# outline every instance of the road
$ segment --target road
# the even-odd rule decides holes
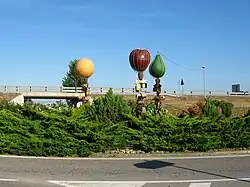
[[[246,155],[227,157],[198,157],[158,159],[154,158],[140,159],[81,159],[48,159],[8,157],[0,157],[0,187],[58,187],[62,186],[69,187],[106,187],[110,186],[117,187],[167,187],[250,187],[250,154]]]

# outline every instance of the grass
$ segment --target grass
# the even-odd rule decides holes
[[[162,102],[162,106],[168,109],[168,110],[171,114],[178,115],[181,111],[181,110],[185,109],[190,106],[197,103],[199,101],[203,101],[205,97],[201,96],[190,96],[178,97],[166,96],[164,100]],[[233,116],[241,116],[245,114],[250,108],[250,97],[248,96],[212,96],[210,97],[219,100],[227,101],[233,103],[234,107],[233,112]],[[123,97],[127,100],[135,100],[135,96],[131,95],[126,95]],[[145,101],[146,102],[152,102],[153,100],[153,96],[148,96]]]
[[[201,101],[205,98],[202,96],[190,96],[178,97],[166,96],[164,100],[162,102],[162,106],[168,109],[168,110],[171,114],[178,115],[181,111],[182,110],[187,108],[187,107],[192,105],[198,102],[199,101]],[[241,116],[245,114],[250,108],[250,97],[248,96],[210,96],[215,99],[222,100],[230,102],[234,104],[233,115],[234,116]],[[19,95],[18,93],[1,93],[0,91],[0,100],[5,100],[9,101]],[[135,95],[124,95],[123,97],[127,100],[134,100],[135,102]],[[145,101],[148,102],[153,102],[153,96],[148,96]],[[93,97],[98,97],[102,95],[100,95],[93,95]]]

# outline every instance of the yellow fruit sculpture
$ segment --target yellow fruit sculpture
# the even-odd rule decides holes
[[[83,102],[90,102],[91,104],[92,99],[90,95],[90,91],[88,85],[88,78],[91,77],[94,72],[94,65],[92,61],[90,59],[86,58],[81,58],[81,59],[77,61],[76,66],[76,70],[78,74],[82,76],[85,80],[83,85],[82,86],[84,94],[84,97],[82,99]]]
[[[94,72],[94,66],[93,62],[89,59],[85,58],[83,58],[79,60],[76,65],[76,69],[77,71],[82,77],[87,78],[91,77]]]

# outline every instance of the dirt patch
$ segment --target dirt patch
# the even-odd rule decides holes
[[[200,101],[204,101],[204,97],[200,96],[186,96],[182,98],[169,97],[165,97],[167,98],[162,102],[162,105],[166,107],[171,113],[177,115],[181,110],[186,108]],[[235,116],[241,116],[245,114],[250,108],[250,97],[246,96],[227,96],[229,97],[223,96],[211,96],[211,98],[225,101],[230,102],[234,105],[233,114]]]
[[[167,109],[171,113],[175,115],[178,115],[182,110],[187,108],[187,107],[204,100],[204,96],[189,96],[179,97],[169,96],[165,96],[165,98],[162,102],[162,106]],[[248,96],[211,96],[211,98],[227,101],[233,103],[234,106],[233,113],[234,116],[241,116],[245,114],[249,109],[250,111],[250,97]],[[1,93],[0,91],[0,100],[5,100],[9,101],[21,94],[17,93]],[[135,95],[123,95],[124,99],[129,100],[135,101],[136,98]],[[147,96],[147,97],[145,101],[146,103],[150,103],[154,102],[154,96]],[[91,96],[95,97],[99,97],[104,95],[102,94],[94,94]]]
[[[168,109],[169,112],[174,115],[178,115],[182,110],[187,108],[187,107],[197,103],[197,102],[205,100],[203,96],[189,96],[179,97],[169,96],[165,96],[165,98],[162,102],[162,106]],[[245,114],[249,109],[250,111],[250,97],[248,96],[210,96],[211,98],[225,101],[230,102],[234,105],[233,114],[233,116],[241,116]],[[124,99],[129,100],[133,100],[134,102],[136,98],[135,95],[123,95]],[[154,102],[154,96],[148,96],[145,100],[146,103]],[[93,97],[97,97],[102,95],[93,95]]]
[[[19,95],[21,94],[17,93],[4,93],[0,92],[0,101],[3,100],[11,101],[13,99]]]

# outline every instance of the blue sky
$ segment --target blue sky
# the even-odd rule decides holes
[[[1,67],[0,84],[21,85],[60,85],[62,78],[68,70],[68,64],[71,59],[87,57],[94,61],[96,71],[90,81],[91,86],[135,87],[136,73],[129,67],[128,56],[131,50],[135,48],[148,48],[153,59],[158,50],[169,58],[186,67],[193,68],[200,68],[204,63],[207,68],[207,90],[220,91],[231,90],[231,83],[241,83],[243,89],[250,89],[250,76],[249,72],[250,66],[250,0],[211,0],[207,1],[195,0],[156,0],[152,1],[140,0],[36,0],[0,0],[0,61]],[[179,67],[165,59],[167,70],[162,82],[165,90],[177,90],[177,82],[180,78],[184,78],[186,90],[191,90],[203,91],[202,72],[192,71]],[[146,70],[145,77],[149,83],[150,90],[155,81]]]

